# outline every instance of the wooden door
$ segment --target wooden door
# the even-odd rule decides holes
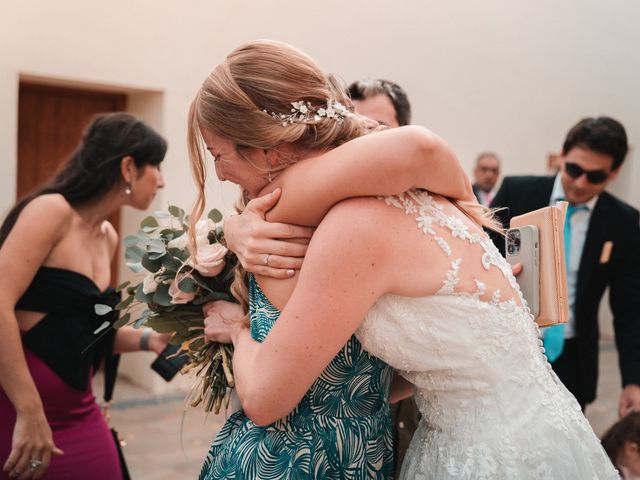
[[[93,115],[97,113],[121,111],[126,108],[126,94],[82,90],[21,82],[19,90],[18,133],[18,159],[17,198],[21,198],[53,176],[61,165],[65,162],[81,140],[82,133]],[[112,263],[112,284],[117,283],[119,251]],[[109,220],[119,233],[120,227],[120,212],[116,212]]]

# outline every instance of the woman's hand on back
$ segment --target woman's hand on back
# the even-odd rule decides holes
[[[295,274],[295,270],[300,269],[307,249],[307,244],[313,233],[314,228],[282,223],[270,223],[265,220],[265,214],[278,202],[281,192],[279,188],[271,193],[255,198],[248,203],[242,214],[226,217],[224,224],[225,238],[228,246],[237,256],[243,267],[249,272],[265,276],[282,279],[291,277]],[[304,239],[306,243],[297,243],[290,239]]]

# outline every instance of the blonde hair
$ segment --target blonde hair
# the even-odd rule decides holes
[[[190,228],[191,246],[195,248],[195,224],[202,215],[205,207],[206,164],[201,129],[211,132],[234,143],[239,153],[248,148],[271,149],[287,143],[303,150],[335,147],[369,132],[370,125],[366,119],[357,115],[348,116],[341,122],[325,117],[306,123],[292,123],[285,126],[270,113],[290,114],[292,102],[305,101],[317,108],[326,105],[328,100],[335,100],[353,111],[353,105],[345,88],[333,76],[325,74],[311,58],[288,44],[267,40],[259,40],[242,45],[230,53],[207,77],[190,105],[188,127],[188,145],[191,167],[198,194],[190,216]],[[464,213],[479,224],[491,227],[497,224],[484,208],[470,203],[454,202]],[[238,263],[232,292],[248,314],[248,293],[246,273]],[[236,206],[238,212],[243,211],[248,199],[244,191]]]
[[[189,153],[192,171],[198,194],[190,219],[192,236],[195,224],[205,209],[205,189],[206,173],[204,149],[200,129],[204,129],[233,142],[240,154],[246,148],[271,149],[284,144],[290,144],[304,150],[335,147],[364,134],[368,127],[365,119],[355,115],[347,117],[341,123],[326,117],[307,123],[293,123],[283,127],[280,121],[272,117],[271,112],[286,114],[290,113],[292,102],[305,101],[316,107],[325,106],[330,99],[339,102],[352,110],[353,106],[345,88],[332,75],[326,75],[312,59],[302,52],[284,43],[266,40],[259,40],[242,45],[230,53],[206,78],[191,104],[189,113],[188,136]],[[247,290],[244,271],[239,265],[233,288],[234,295],[246,309]],[[236,206],[240,212],[246,203],[246,191]]]
[[[451,202],[466,216],[472,221],[478,225],[502,235],[504,235],[505,230],[502,224],[495,214],[498,211],[502,210],[502,208],[490,208],[476,202],[450,199]]]

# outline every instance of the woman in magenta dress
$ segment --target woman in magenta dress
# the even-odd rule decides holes
[[[110,265],[118,243],[116,229],[105,219],[124,205],[146,210],[163,182],[159,168],[166,151],[166,141],[142,121],[128,113],[98,115],[87,128],[81,143],[66,164],[52,180],[16,204],[10,211],[0,229],[0,392],[0,478],[117,480],[121,478],[120,464],[113,439],[91,389],[91,378],[103,359],[114,353],[141,350],[141,330],[107,328],[98,334],[94,333],[105,320],[93,311],[96,304],[116,305],[119,297],[111,287]],[[154,333],[146,340],[150,349],[160,352],[167,340]]]

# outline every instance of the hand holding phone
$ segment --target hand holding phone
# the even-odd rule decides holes
[[[187,355],[185,354],[173,356],[179,349],[179,347],[174,345],[168,344],[151,365],[151,368],[163,378],[167,382],[173,378],[189,360]]]
[[[522,264],[522,272],[517,277],[518,283],[531,312],[536,318],[539,314],[540,300],[539,288],[540,284],[539,269],[539,232],[537,227],[532,225],[527,225],[507,230],[506,237],[506,258],[509,264],[514,265],[518,263]]]

